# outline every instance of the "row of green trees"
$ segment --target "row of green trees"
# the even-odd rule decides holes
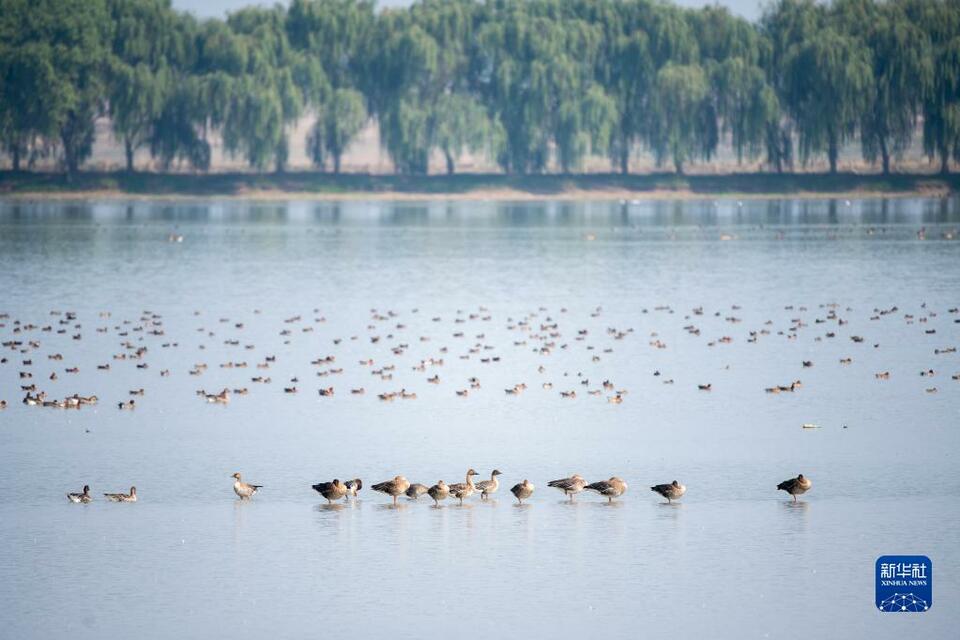
[[[372,117],[379,123],[381,142],[399,173],[425,174],[432,154],[441,153],[451,174],[462,152],[485,153],[509,173],[543,172],[553,162],[564,172],[577,171],[588,154],[607,155],[617,169],[627,173],[631,156],[643,148],[681,173],[687,162],[712,158],[726,141],[741,159],[763,158],[777,172],[825,155],[835,172],[841,147],[857,139],[867,162],[879,162],[885,173],[921,130],[924,151],[946,171],[951,159],[960,161],[960,0],[839,0],[827,5],[808,0],[778,0],[755,25],[718,7],[690,10],[651,0],[421,0],[406,9],[378,10],[371,0],[292,0],[288,7],[242,9],[223,20],[200,20],[172,10],[168,0],[0,0],[0,143],[16,168],[53,153],[72,174],[91,153],[97,117],[108,114],[132,172],[136,151],[144,147],[163,168],[185,163],[199,171],[210,168],[210,134],[220,134],[226,152],[243,157],[253,169],[282,171],[288,161],[290,132],[298,118],[315,115],[306,147],[316,165],[338,171],[345,148]]]

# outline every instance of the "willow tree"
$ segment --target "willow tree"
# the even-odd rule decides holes
[[[658,161],[671,158],[677,174],[683,174],[684,163],[697,156],[709,158],[716,146],[717,135],[716,120],[709,103],[709,87],[706,75],[700,65],[687,65],[667,64],[658,73],[656,83],[656,103],[655,107],[657,126],[650,139]]]
[[[340,174],[342,156],[351,141],[362,128],[367,120],[367,113],[362,94],[352,89],[337,89],[332,92],[331,96],[320,109],[315,123],[308,137],[307,148],[312,161],[319,167],[323,168],[328,158],[332,161],[334,174]]]
[[[843,144],[854,137],[862,115],[869,104],[873,78],[868,49],[859,41],[828,27],[791,46],[784,60],[785,90],[785,105],[794,120],[799,138],[801,158],[805,160],[815,153],[826,152],[831,173],[836,173],[840,149]]]
[[[433,137],[436,145],[444,156],[447,173],[451,175],[455,173],[456,160],[464,151],[479,152],[491,146],[491,142],[496,136],[482,104],[469,95],[457,93],[448,93],[443,95],[432,105],[433,129]]]

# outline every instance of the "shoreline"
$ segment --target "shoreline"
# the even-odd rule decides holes
[[[912,174],[781,174],[756,173],[700,175],[649,174],[637,175],[603,174],[514,176],[499,174],[475,174],[410,176],[300,172],[281,174],[228,173],[203,175],[111,172],[82,172],[69,184],[62,174],[0,171],[0,200],[22,201],[103,200],[199,200],[214,199],[261,201],[425,201],[448,200],[475,201],[521,201],[544,200],[575,201],[745,199],[804,199],[944,197],[960,191],[960,175]]]

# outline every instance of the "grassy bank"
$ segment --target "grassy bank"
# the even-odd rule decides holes
[[[943,195],[958,191],[960,175],[899,174],[888,176],[850,174],[739,174],[678,176],[671,174],[623,175],[609,174],[512,176],[497,174],[478,174],[423,176],[348,174],[337,176],[322,173],[298,172],[277,175],[232,173],[195,175],[146,173],[81,173],[69,183],[62,174],[0,171],[0,198],[147,197],[232,197],[274,199],[314,198],[319,199],[420,199],[443,198],[466,199],[533,199],[549,198],[570,199],[748,197],[874,196]]]

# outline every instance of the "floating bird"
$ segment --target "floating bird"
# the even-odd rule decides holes
[[[608,501],[612,502],[613,498],[622,496],[627,491],[627,483],[621,479],[614,476],[608,480],[592,483],[586,486],[584,490],[593,491],[603,496],[608,497]]]
[[[263,486],[261,485],[248,484],[248,483],[242,481],[241,474],[238,472],[231,475],[235,480],[233,487],[235,492],[241,500],[248,500]]]
[[[398,496],[403,495],[410,486],[410,483],[404,476],[398,475],[392,480],[372,485],[372,490],[390,495],[393,499],[394,506],[396,505]]]
[[[463,499],[472,495],[475,491],[475,486],[471,477],[479,474],[471,468],[466,473],[466,481],[463,483],[457,483],[449,485],[450,495],[458,499],[461,506],[463,503]]]
[[[490,480],[486,480],[476,483],[475,488],[481,492],[481,499],[486,500],[491,494],[496,493],[499,487],[499,483],[496,476],[502,475],[500,471],[495,469],[491,474]]]
[[[427,492],[430,497],[434,500],[435,506],[439,506],[439,502],[449,497],[450,493],[449,487],[445,484],[443,480],[439,480],[436,484],[430,487]]]
[[[129,494],[119,493],[104,493],[104,495],[109,502],[136,502],[137,500],[136,488],[131,486]]]
[[[423,494],[427,493],[428,489],[425,485],[418,483],[413,483],[405,492],[406,496],[411,499],[416,500]]]
[[[89,492],[89,485],[84,485],[82,493],[68,493],[67,496],[69,501],[75,503],[88,503],[92,501],[92,497]]]
[[[812,482],[801,473],[797,477],[784,481],[777,485],[777,490],[782,490],[793,496],[794,502],[797,502],[797,496],[806,492],[812,487]]]
[[[587,483],[581,475],[575,474],[568,478],[555,480],[548,482],[548,486],[562,490],[569,497],[572,502],[575,494],[580,492],[586,487]]]
[[[522,504],[524,499],[531,497],[534,491],[535,486],[527,480],[525,478],[522,483],[518,483],[511,488],[511,493],[518,499],[518,503]]]
[[[669,484],[663,484],[652,486],[651,490],[659,494],[668,500],[669,503],[683,496],[686,491],[686,486],[675,480]]]
[[[335,479],[331,482],[323,482],[312,485],[312,488],[323,496],[328,502],[328,504],[345,497],[348,492],[346,485],[338,480],[340,479]]]

